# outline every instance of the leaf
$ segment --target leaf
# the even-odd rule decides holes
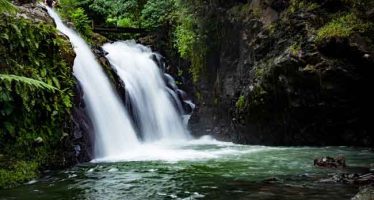
[[[13,13],[17,10],[15,6],[14,6],[9,2],[6,0],[0,0],[0,13],[5,12]]]
[[[49,91],[55,91],[59,89],[55,87],[50,84],[34,79],[29,78],[21,76],[12,75],[0,74],[0,80],[6,82],[4,83],[9,83],[13,82],[13,81],[22,83],[30,86],[31,87],[41,89],[45,89]]]
[[[41,73],[42,78],[43,77],[46,77],[47,73],[47,70],[44,68],[42,68],[40,73]]]
[[[9,35],[6,33],[2,33],[1,38],[8,40],[9,40]]]
[[[9,122],[5,122],[4,125],[6,129],[10,134],[10,135],[14,136],[15,131],[15,127],[10,123]]]
[[[72,103],[70,97],[68,95],[64,95],[63,98],[63,102],[65,106],[69,108],[72,107]]]
[[[58,89],[62,88],[61,87],[59,82],[57,78],[56,77],[52,77],[53,82]]]
[[[23,41],[21,40],[22,38],[22,34],[19,28],[14,24],[10,24],[10,26],[13,28],[17,35],[20,40]]]
[[[3,111],[3,115],[6,116],[10,115],[13,111],[14,109],[12,104],[6,103],[4,106]]]

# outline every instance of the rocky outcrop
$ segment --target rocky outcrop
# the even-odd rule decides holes
[[[290,1],[266,0],[254,0],[246,2],[229,1],[224,3],[217,1],[210,8],[211,12],[219,13],[204,20],[219,21],[215,28],[206,30],[213,36],[207,41],[219,47],[209,52],[206,58],[207,65],[204,69],[197,84],[198,96],[198,107],[190,122],[191,131],[197,135],[210,134],[218,138],[246,144],[291,145],[345,145],[372,146],[374,141],[370,130],[369,111],[373,99],[367,94],[372,84],[370,76],[374,62],[373,37],[373,25],[363,13],[370,13],[369,7],[367,12],[361,7],[341,1],[310,1],[294,0]],[[341,34],[333,31],[340,28],[362,23],[368,26],[353,28]]]
[[[352,200],[372,200],[374,197],[374,187],[372,184],[371,186],[367,186],[360,188],[360,189],[359,193],[352,198]]]
[[[72,114],[73,129],[70,138],[70,146],[68,142],[68,146],[73,147],[70,151],[70,157],[73,158],[72,164],[84,162],[87,162],[93,159],[93,155],[94,133],[93,125],[91,120],[88,116],[86,106],[83,99],[84,93],[77,79],[76,81],[77,82],[75,90],[74,106]]]

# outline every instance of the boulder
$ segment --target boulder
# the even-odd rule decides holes
[[[328,156],[326,157],[319,158],[314,160],[314,166],[320,167],[333,168],[345,168],[346,166],[346,161],[344,157],[343,156],[339,156],[335,158],[333,158]]]

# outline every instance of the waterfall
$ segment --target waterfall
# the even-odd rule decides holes
[[[134,118],[140,129],[141,138],[146,142],[151,142],[159,140],[185,140],[191,137],[184,124],[180,111],[182,106],[174,90],[177,89],[173,79],[162,71],[157,65],[153,58],[154,54],[150,49],[144,46],[137,44],[133,41],[121,41],[119,42],[104,44],[103,49],[108,53],[107,57],[111,65],[124,83],[129,100],[134,114]],[[171,82],[171,88],[167,87],[165,80]]]
[[[84,94],[83,98],[86,105],[88,114],[93,123],[94,129],[94,162],[108,162],[137,159],[152,155],[156,152],[162,156],[166,145],[177,143],[184,143],[192,138],[189,133],[183,120],[188,119],[188,115],[181,115],[192,112],[194,104],[186,98],[186,94],[178,89],[173,78],[158,67],[160,60],[154,60],[155,54],[148,48],[130,41],[104,44],[103,49],[108,53],[107,57],[113,68],[124,83],[127,96],[126,102],[127,108],[114,89],[90,48],[78,34],[63,24],[57,13],[52,9],[47,7],[48,13],[55,21],[58,30],[68,36],[74,48],[76,55],[73,68],[74,74],[82,87]]]
[[[58,30],[68,36],[74,48],[76,55],[73,68],[74,74],[83,88],[85,105],[86,103],[88,113],[94,125],[94,155],[95,159],[99,159],[118,156],[139,146],[139,142],[134,129],[127,112],[118,96],[112,87],[109,80],[101,67],[97,61],[89,46],[86,43],[76,32],[64,25],[56,12],[50,8],[47,7],[48,13],[55,21]]]

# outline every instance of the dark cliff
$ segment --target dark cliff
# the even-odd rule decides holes
[[[208,36],[206,42],[209,50],[205,58],[206,63],[196,84],[198,108],[190,120],[190,126],[195,135],[211,134],[218,138],[246,144],[297,145],[341,145],[372,146],[374,141],[370,129],[370,112],[373,100],[369,92],[373,81],[370,77],[374,64],[373,33],[373,1],[321,0],[306,1],[298,0],[253,0],[251,1],[211,1],[205,4],[205,9],[200,9],[200,17],[210,26],[203,26]]]

